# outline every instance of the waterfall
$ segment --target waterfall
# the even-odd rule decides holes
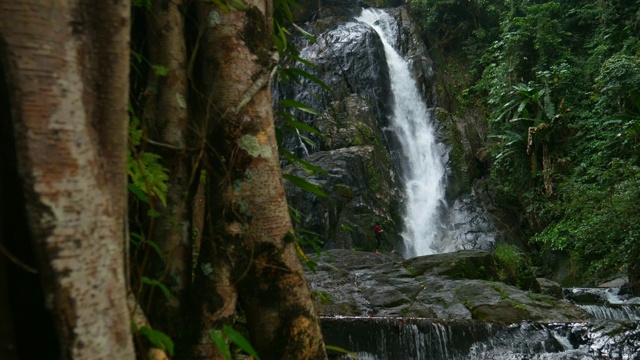
[[[392,86],[394,106],[389,130],[394,132],[402,146],[402,166],[406,197],[405,212],[405,227],[402,234],[405,244],[405,258],[437,253],[436,242],[443,227],[439,220],[440,207],[444,204],[445,169],[442,158],[443,154],[435,140],[435,133],[430,114],[420,94],[415,80],[411,74],[408,63],[393,47],[397,33],[396,20],[384,11],[373,9],[363,9],[362,13],[356,20],[369,25],[378,33],[384,45]]]
[[[454,320],[407,318],[331,317],[321,317],[320,322],[326,343],[356,353],[359,359],[370,360],[420,359],[439,360],[500,360],[619,359],[638,359],[637,355],[640,350],[640,327],[638,323],[628,323],[621,325],[614,323],[558,323],[546,324],[531,322],[507,324],[499,323],[488,323],[471,320]],[[329,351],[331,358],[354,359],[354,357]]]

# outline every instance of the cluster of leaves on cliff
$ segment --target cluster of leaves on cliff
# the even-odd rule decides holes
[[[455,97],[458,110],[472,104],[482,108],[487,120],[490,175],[494,201],[501,207],[519,214],[522,226],[531,243],[545,250],[561,250],[570,255],[577,272],[601,277],[637,263],[640,244],[640,224],[636,219],[640,180],[639,134],[640,130],[640,0],[611,1],[461,0],[412,0],[408,3],[424,29],[430,45],[450,63],[464,64],[466,90]]]

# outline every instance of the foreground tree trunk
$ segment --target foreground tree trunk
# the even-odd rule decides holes
[[[39,262],[38,270],[44,289],[47,308],[52,310],[61,346],[61,357],[67,359],[134,359],[126,297],[124,262],[126,203],[126,181],[125,162],[127,131],[130,1],[59,0],[54,2],[1,0],[0,5],[0,33],[3,59],[12,113],[18,170],[23,184],[30,233]]]
[[[238,306],[244,311],[252,343],[262,359],[326,359],[321,332],[291,233],[292,229],[283,187],[276,142],[269,84],[272,70],[278,61],[272,42],[272,2],[263,0],[244,1],[244,8],[223,12],[203,3],[199,4],[200,25],[205,30],[201,46],[202,81],[197,87],[206,96],[203,113],[210,125],[208,143],[213,149],[209,154],[208,205],[210,209],[210,232],[202,241],[194,291],[194,296],[200,327],[193,339],[199,343],[193,349],[200,358],[218,357],[209,337],[209,331],[231,323]]]

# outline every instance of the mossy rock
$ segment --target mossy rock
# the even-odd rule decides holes
[[[503,300],[494,305],[483,304],[471,309],[470,308],[473,318],[477,320],[491,322],[514,323],[518,323],[530,318],[529,312],[523,305],[515,304],[509,300]]]
[[[497,273],[494,258],[490,252],[475,250],[423,256],[407,260],[403,265],[407,269],[416,274],[425,274],[425,273],[449,277],[453,279],[474,279],[493,280]]]
[[[335,186],[335,190],[338,195],[344,198],[350,199],[353,198],[353,190],[350,186],[343,184],[336,184]]]

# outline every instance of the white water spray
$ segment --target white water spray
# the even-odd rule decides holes
[[[405,229],[402,234],[406,250],[405,257],[412,257],[440,252],[435,246],[441,229],[439,218],[439,206],[444,203],[444,177],[445,171],[442,159],[442,152],[436,143],[430,114],[418,90],[416,82],[411,75],[408,64],[392,46],[397,35],[393,30],[397,21],[383,10],[363,9],[362,13],[356,20],[369,25],[378,33],[383,43],[390,74],[394,104],[393,114],[390,124],[401,144],[405,163],[403,172],[406,195]]]

